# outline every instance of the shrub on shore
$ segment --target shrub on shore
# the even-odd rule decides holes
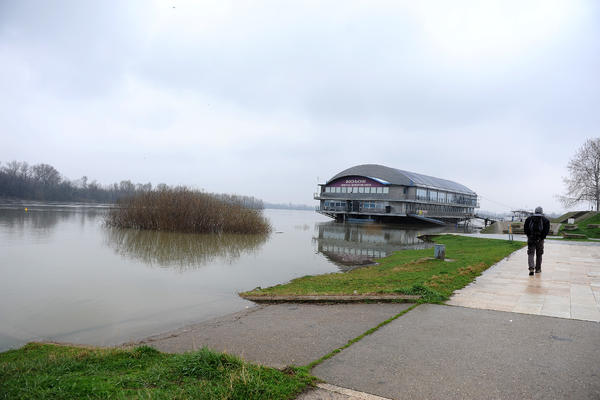
[[[106,224],[113,227],[191,233],[227,233],[250,234],[265,234],[271,232],[271,227],[268,221],[262,214],[262,209],[252,209],[243,205],[243,197],[210,194],[182,187],[144,192],[119,200],[118,207],[110,211],[106,218]]]

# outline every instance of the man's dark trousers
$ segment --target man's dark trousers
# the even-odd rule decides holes
[[[528,258],[528,265],[530,271],[537,270],[537,271],[541,270],[542,261],[542,257],[544,250],[544,239],[534,239],[528,238],[528,252],[527,250]],[[536,256],[535,263],[534,262],[534,255]]]

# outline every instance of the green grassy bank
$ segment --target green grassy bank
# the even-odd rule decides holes
[[[600,213],[591,217],[577,222],[578,229],[574,230],[564,230],[564,226],[565,225],[561,226],[560,233],[580,234],[584,235],[589,238],[600,238],[600,228],[588,228],[587,225],[590,224],[600,224]]]
[[[446,245],[446,261],[433,259],[433,249],[399,251],[390,256],[378,260],[378,265],[361,268],[345,273],[334,273],[315,276],[307,276],[295,279],[288,283],[242,293],[254,295],[278,295],[343,294],[389,293],[393,292],[407,294],[421,294],[425,302],[440,302],[445,300],[456,290],[465,286],[483,271],[506,256],[523,247],[526,243],[492,239],[483,239],[451,235],[434,236],[434,242]]]
[[[0,399],[146,399],[293,399],[316,379],[306,373],[306,369],[290,369],[285,372],[246,363],[233,356],[213,352],[206,349],[187,354],[165,354],[148,347],[139,347],[132,350],[88,348],[31,343],[19,349],[0,353]]]

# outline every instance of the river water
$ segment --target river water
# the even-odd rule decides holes
[[[114,345],[241,310],[253,304],[238,297],[236,292],[282,283],[299,276],[345,271],[367,264],[394,251],[428,246],[416,237],[440,228],[386,226],[372,223],[356,224],[336,223],[312,211],[264,210],[275,230],[270,236],[205,235],[123,230],[105,227],[102,222],[108,208],[73,205],[20,204],[0,206],[0,351],[20,346],[29,341],[44,340],[99,345]]]

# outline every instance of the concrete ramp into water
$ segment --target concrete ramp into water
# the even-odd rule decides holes
[[[215,350],[234,354],[253,362],[278,368],[290,365],[305,365],[344,345],[350,340],[408,308],[412,304],[342,304],[326,305],[304,304],[279,304],[275,305],[253,307],[244,311],[149,338],[133,344],[146,344],[165,352],[176,353],[190,351],[206,346]]]

